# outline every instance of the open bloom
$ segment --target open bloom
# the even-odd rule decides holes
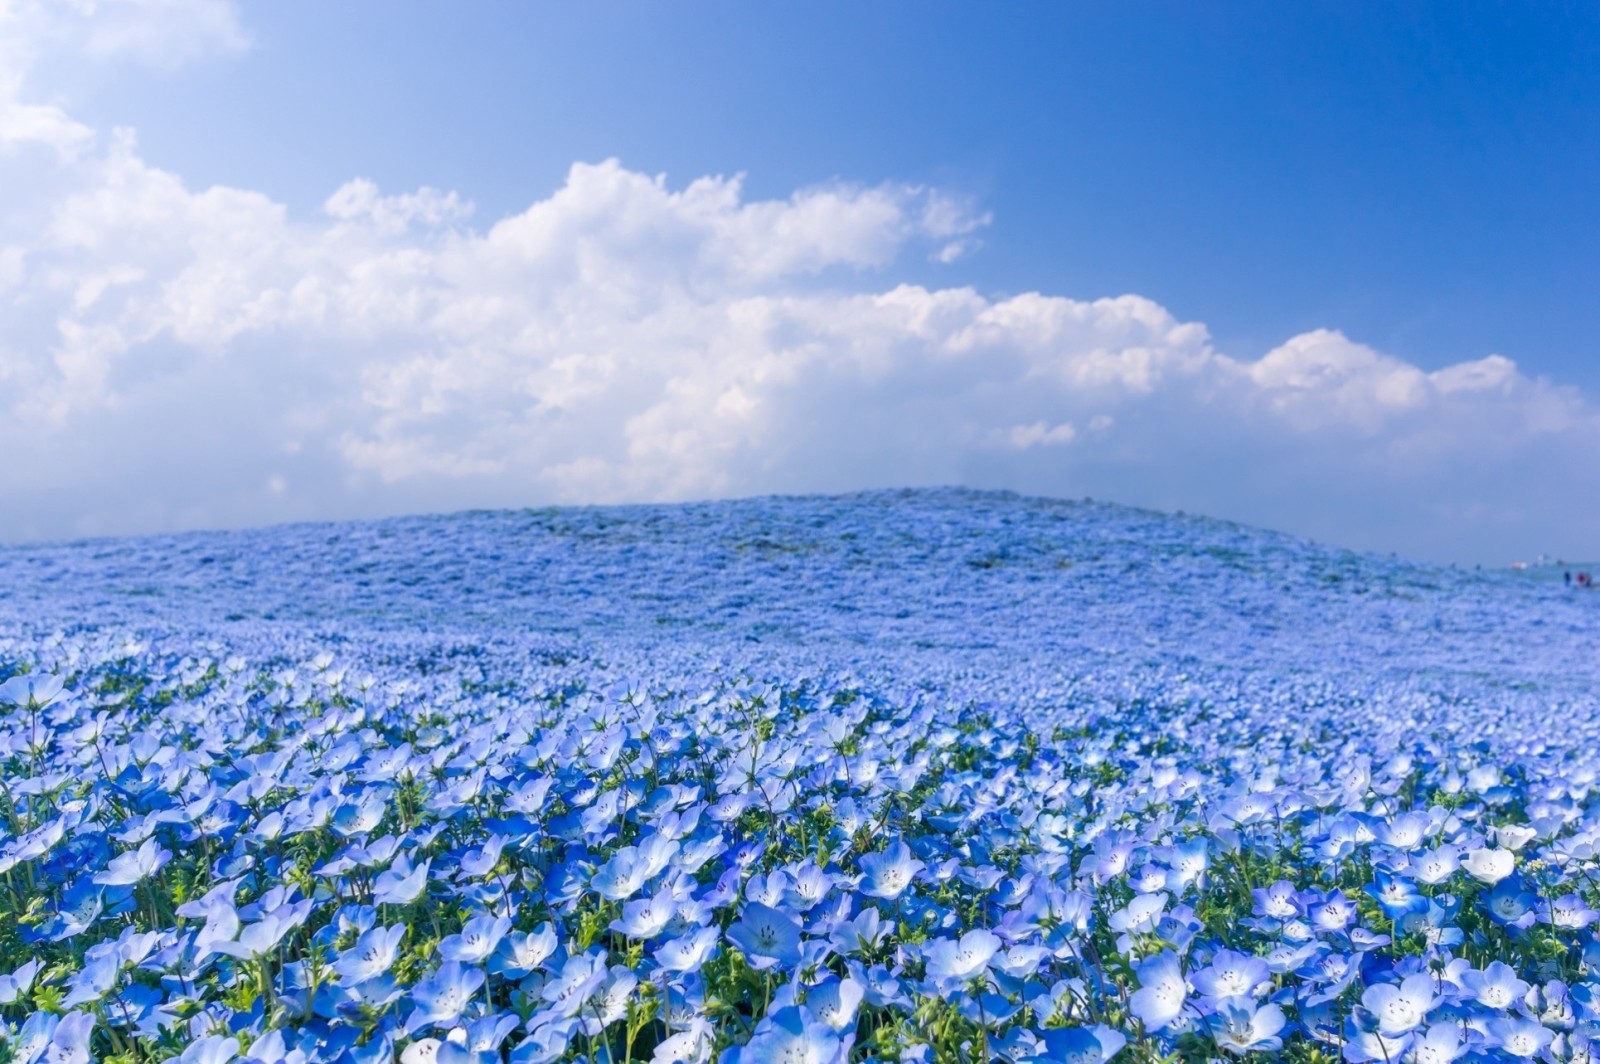
[[[1399,985],[1381,984],[1369,987],[1362,995],[1361,1003],[1375,1017],[1378,1031],[1385,1035],[1395,1036],[1407,1033],[1420,1026],[1437,1002],[1434,979],[1430,974],[1423,973],[1406,977]]]
[[[1481,848],[1471,852],[1462,864],[1471,875],[1483,882],[1492,885],[1506,878],[1515,870],[1515,854],[1509,850],[1494,848]]]
[[[899,897],[911,884],[916,875],[927,867],[922,861],[916,859],[904,841],[899,840],[881,852],[865,854],[857,862],[864,875],[859,890],[867,896],[891,900]]]
[[[965,982],[976,978],[984,973],[1001,944],[1000,939],[989,930],[975,929],[964,934],[959,941],[941,938],[929,943],[925,948],[927,976],[937,982]]]
[[[727,937],[743,952],[753,968],[759,970],[779,965],[790,967],[799,964],[801,956],[801,934],[799,925],[783,912],[757,902],[750,902],[744,908],[741,918],[728,929]]]
[[[373,928],[362,934],[350,949],[344,951],[334,963],[334,970],[339,976],[342,985],[353,986],[387,972],[398,958],[400,944],[406,932],[404,924],[390,927]]]
[[[172,853],[161,846],[152,838],[144,841],[137,850],[123,853],[112,859],[104,870],[92,876],[94,882],[103,885],[134,885],[158,872],[172,857]]]
[[[1188,987],[1178,958],[1170,949],[1162,952],[1138,965],[1135,970],[1141,987],[1129,999],[1129,1008],[1149,1032],[1158,1031],[1173,1023],[1182,1013],[1188,994]]]
[[[1284,1042],[1279,1035],[1287,1021],[1279,1006],[1268,1004],[1258,1007],[1250,999],[1236,998],[1224,1003],[1210,1022],[1210,1029],[1218,1046],[1231,1052],[1240,1053],[1278,1050]]]

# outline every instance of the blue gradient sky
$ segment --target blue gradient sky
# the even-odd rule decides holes
[[[247,11],[251,52],[160,76],[93,73],[77,112],[96,126],[137,126],[144,152],[198,186],[217,182],[258,189],[307,212],[353,174],[397,190],[429,185],[468,193],[484,218],[516,212],[558,185],[573,161],[617,157],[629,168],[684,181],[703,174],[746,172],[751,196],[776,196],[829,179],[924,182],[973,195],[994,215],[981,251],[959,267],[960,280],[994,293],[1039,290],[1089,297],[1137,292],[1208,326],[1222,350],[1257,356],[1292,334],[1326,325],[1429,369],[1491,351],[1589,389],[1600,385],[1594,318],[1600,290],[1600,11],[1588,4],[1191,4],[983,5],[940,3],[451,4],[282,0]]]
[[[955,483],[1204,511],[1354,546],[1453,560],[1600,555],[1600,356],[1591,321],[1600,298],[1600,8],[1579,4],[582,4],[113,0],[82,9],[14,0],[0,26],[0,450],[26,457],[0,472],[0,540],[490,506],[651,500]]]

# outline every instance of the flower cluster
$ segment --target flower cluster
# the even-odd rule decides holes
[[[1525,626],[1537,662],[1593,641],[1600,621],[1554,589],[1487,576],[1457,589],[1437,570],[1326,552],[1229,527],[1093,507],[1080,511],[1000,497],[937,494],[537,516],[571,569],[536,589],[457,580],[469,549],[491,550],[502,514],[375,525],[14,550],[0,555],[0,576],[19,592],[0,611],[0,1048],[10,1061],[379,1062],[1105,1061],[1264,1055],[1307,1061],[1587,1060],[1600,1028],[1600,717],[1574,678],[1501,663],[1508,626]],[[1159,570],[1163,542],[1185,543],[1207,593],[1138,619],[1126,612],[1152,594],[1056,524],[1118,543]],[[1321,661],[1230,645],[1242,623],[1287,647],[1273,626],[1320,605],[1279,606],[1288,577],[1327,593],[1306,644],[1344,650]],[[746,534],[759,519],[811,537],[762,539],[742,585],[706,576],[709,539]],[[369,589],[402,587],[418,555],[431,557],[421,593],[378,611]],[[1401,669],[1383,649],[1416,643],[1416,670]],[[1458,614],[1497,588],[1505,594],[1495,613]],[[902,584],[916,593],[891,609],[875,596]],[[1563,624],[1532,625],[1542,595]],[[307,584],[296,600],[278,581],[298,571]]]

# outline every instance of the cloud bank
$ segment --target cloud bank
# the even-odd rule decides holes
[[[0,538],[17,539],[483,506],[656,500],[958,483],[1194,509],[1366,546],[1446,558],[1583,549],[1580,533],[1599,526],[1600,412],[1588,398],[1489,354],[1429,372],[1328,329],[1298,335],[1255,360],[1215,350],[1205,328],[1135,294],[1090,300],[895,283],[896,266],[913,257],[958,267],[988,220],[977,206],[940,190],[895,184],[807,187],[782,200],[750,200],[735,175],[676,183],[610,161],[574,164],[561,186],[509,218],[481,219],[458,191],[390,191],[360,177],[331,192],[319,213],[301,218],[259,191],[194,187],[142,157],[132,131],[91,131],[57,106],[31,102],[22,77],[0,87],[0,405]],[[245,44],[230,4],[123,1],[115,18],[58,25],[55,5],[0,5],[0,51],[21,71],[39,46],[78,34],[76,47],[162,64]]]

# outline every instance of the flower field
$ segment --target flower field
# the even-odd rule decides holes
[[[1346,552],[1231,524],[1102,505],[956,490],[654,507],[499,512],[0,549],[0,1057],[14,1062],[607,1061],[1140,1061],[1241,1058],[1317,1061],[1587,1060],[1600,1030],[1600,685],[1600,600],[1533,575],[1463,570]]]

